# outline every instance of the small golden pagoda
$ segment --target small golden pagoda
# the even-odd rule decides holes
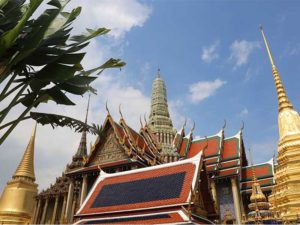
[[[294,109],[287,96],[278,71],[275,65],[265,36],[262,27],[260,27],[269,58],[272,67],[272,71],[276,89],[278,98],[279,108],[278,121],[279,131],[278,154],[278,159],[277,157],[278,165],[275,173],[276,183],[269,199],[272,206],[272,210],[276,215],[278,211],[284,223],[297,222],[297,216],[300,211],[300,167],[299,163],[300,159],[300,118],[298,114]]]
[[[0,199],[0,224],[29,224],[34,210],[35,202],[35,198],[37,194],[37,184],[35,183],[34,162],[34,146],[36,130],[36,126],[35,126],[31,137],[27,147],[24,153],[23,157],[12,178],[7,184],[4,190]]]
[[[227,205],[226,208],[225,214],[223,220],[223,224],[233,224],[234,221],[233,220],[232,214],[231,213]]]
[[[252,183],[253,181],[252,188],[252,193],[250,197],[250,203],[248,206],[250,211],[248,214],[248,218],[247,223],[250,224],[275,224],[275,220],[273,214],[270,210],[270,205],[261,189],[261,187],[257,180],[253,166],[252,156],[251,155],[250,150],[249,150],[251,162],[252,170]]]

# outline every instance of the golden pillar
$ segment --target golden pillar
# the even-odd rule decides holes
[[[53,213],[51,221],[51,224],[54,224],[55,222],[57,211],[59,197],[58,194],[55,198],[55,202],[54,206]]]
[[[36,206],[34,215],[31,221],[32,224],[36,224],[37,222],[37,218],[39,214],[41,203],[41,199],[38,199],[37,202],[37,206]]]
[[[45,201],[44,208],[43,206],[43,211],[40,223],[43,224],[45,224],[45,222],[48,206],[49,200],[48,196]]]
[[[69,185],[68,194],[66,206],[65,215],[65,220],[68,224],[70,220],[70,218],[72,207],[73,198],[74,188],[74,182],[75,181],[71,180]]]
[[[216,185],[214,180],[211,180],[211,186],[212,194],[214,201],[215,207],[218,214],[220,214],[219,211],[219,204],[217,194]]]
[[[237,224],[241,224],[241,210],[240,203],[239,192],[236,180],[236,177],[232,177],[231,179],[231,183],[233,196],[234,203],[234,207],[236,222]]]
[[[274,212],[279,211],[281,219],[287,223],[296,222],[300,211],[300,168],[299,164],[300,160],[300,119],[299,114],[295,111],[286,94],[284,87],[270,51],[270,49],[261,26],[261,31],[267,51],[272,68],[272,72],[277,94],[279,106],[278,121],[279,132],[278,153],[278,165],[275,172],[276,183],[269,198],[270,203],[272,204],[272,209]]]
[[[66,208],[67,196],[68,195],[64,195],[62,208],[60,220],[60,224],[63,224],[65,221],[64,220]]]
[[[87,193],[87,187],[88,183],[87,174],[84,174],[83,177],[82,185],[81,189],[80,204],[81,206],[86,197]]]
[[[37,194],[37,184],[35,184],[34,163],[34,145],[36,130],[36,126],[35,126],[29,142],[22,159],[17,169],[12,177],[12,180],[8,182],[4,190],[0,199],[0,224],[26,224],[30,223],[33,213],[35,206],[35,198]]]

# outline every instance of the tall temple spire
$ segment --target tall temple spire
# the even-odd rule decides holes
[[[72,160],[71,164],[67,166],[68,169],[72,169],[80,167],[82,167],[87,156],[87,142],[86,138],[87,134],[86,129],[85,127],[82,132],[82,133],[79,145],[75,154],[72,159]],[[85,118],[85,125],[87,125],[87,121],[89,109],[90,99],[90,94],[88,100],[88,101]]]
[[[82,134],[79,146],[76,153],[76,156],[81,157],[86,157],[87,155],[87,151],[86,134],[86,128],[85,128],[82,133]],[[90,95],[89,95],[87,107],[86,112],[85,120],[85,124],[87,125],[87,121],[89,109],[90,101]]]
[[[13,176],[13,178],[22,177],[24,177],[32,179],[34,181],[35,181],[34,162],[34,147],[36,131],[37,124],[35,124],[35,126],[32,132],[32,134],[30,140],[24,153],[23,157],[18,166]]]
[[[262,27],[260,27],[269,57],[271,63],[273,76],[277,92],[279,105],[278,122],[279,134],[277,166],[275,172],[276,183],[273,188],[272,193],[269,197],[269,200],[272,205],[272,209],[275,213],[280,212],[279,218],[288,223],[293,223],[297,221],[297,216],[300,209],[299,201],[300,197],[300,171],[299,167],[300,151],[300,119],[299,114],[295,111],[286,94],[278,71],[275,65],[265,36]]]
[[[26,149],[20,162],[18,167],[13,175],[11,180],[6,185],[0,198],[0,224],[29,224],[34,210],[35,202],[35,198],[37,194],[37,184],[34,183],[35,179],[34,166],[34,146],[36,131],[36,124],[33,131]]]
[[[151,108],[149,118],[149,126],[152,132],[157,135],[159,141],[162,145],[162,154],[173,154],[172,142],[176,132],[173,127],[172,120],[171,120],[168,108],[166,87],[164,82],[161,78],[160,69],[158,69],[156,78],[153,83],[152,88],[151,104]]]
[[[278,71],[275,65],[270,49],[263,30],[262,26],[260,26],[260,28],[266,48],[272,68],[272,72],[274,80],[277,93],[279,108],[279,118],[278,116],[279,131],[280,139],[284,138],[286,136],[291,134],[300,133],[300,118],[298,114],[293,108],[293,107],[288,98],[286,93],[282,82]]]
[[[287,96],[281,79],[278,71],[276,67],[270,50],[269,45],[265,36],[262,25],[260,28],[263,38],[266,48],[269,58],[272,67],[272,71],[276,89],[278,97],[279,109],[279,111],[281,111],[285,109],[293,109],[293,107],[289,100]]]

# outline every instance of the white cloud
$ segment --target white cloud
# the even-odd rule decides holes
[[[242,40],[240,41],[236,40],[231,44],[230,49],[231,53],[230,60],[234,61],[235,65],[234,69],[235,68],[239,67],[247,63],[250,55],[255,49],[260,48],[260,46],[259,42],[255,41],[251,42],[251,41]]]
[[[69,8],[73,8],[78,5],[82,6],[82,10],[81,14],[74,24],[74,35],[80,32],[86,27],[92,28],[104,26],[113,30],[110,33],[114,40],[102,42],[94,41],[85,49],[87,53],[83,61],[84,68],[90,68],[100,65],[109,58],[122,58],[123,52],[123,47],[128,45],[124,37],[124,35],[135,27],[142,27],[145,22],[151,14],[151,7],[137,0],[91,0],[87,1],[71,0]],[[98,124],[102,124],[106,115],[105,108],[105,101],[108,100],[109,106],[111,113],[116,120],[119,120],[118,106],[122,102],[122,110],[125,118],[129,125],[136,129],[139,129],[139,116],[149,110],[150,104],[150,98],[144,94],[141,90],[136,88],[126,81],[125,74],[119,72],[115,69],[104,72],[96,81],[92,86],[98,90],[98,95],[91,98],[91,105],[89,121]],[[35,168],[37,180],[40,190],[49,186],[49,184],[54,182],[56,177],[61,175],[67,163],[69,163],[79,144],[81,134],[76,133],[68,128],[57,128],[53,130],[50,126],[39,126],[37,131],[35,151]],[[28,142],[34,121],[25,121],[20,124],[11,134],[4,144],[0,145],[0,151],[6,154],[1,154],[0,161],[0,169],[1,173],[0,186],[0,193],[6,182],[10,179],[20,160]],[[80,96],[76,97],[72,96],[71,98],[76,104],[76,106],[58,106],[53,103],[42,105],[36,111],[62,114],[83,120],[88,97],[83,98]],[[10,114],[10,119],[16,118],[24,107],[19,107]],[[88,135],[88,150],[89,148],[89,143],[94,141],[95,136]],[[0,108],[5,106],[6,103],[2,100]]]
[[[277,140],[265,140],[265,141],[257,143],[252,144],[251,147],[252,154],[254,157],[254,164],[261,163],[268,161],[277,153]]]
[[[219,56],[220,55],[216,52],[218,45],[219,47],[219,41],[216,41],[215,43],[209,46],[203,47],[202,49],[202,53],[201,57],[204,62],[209,63],[218,58]]]
[[[249,113],[248,109],[247,108],[243,108],[239,114],[240,117],[246,117]]]
[[[76,23],[76,32],[80,28],[81,30],[85,27],[93,28],[98,27],[105,27],[111,29],[110,35],[117,39],[124,37],[125,33],[130,31],[133,27],[142,27],[147,19],[148,19],[152,11],[151,7],[137,0],[90,0],[86,1],[78,0],[72,0],[68,8],[79,6],[82,6],[82,11],[80,16]]]
[[[226,81],[223,81],[219,79],[217,79],[213,81],[201,81],[190,85],[189,90],[189,97],[191,102],[196,104],[209,97],[215,94],[216,91],[225,84],[226,84]]]

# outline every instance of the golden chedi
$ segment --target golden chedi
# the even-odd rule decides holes
[[[10,181],[7,184],[4,190],[0,199],[0,224],[29,224],[33,214],[35,203],[35,198],[37,194],[37,184],[35,184],[34,161],[34,144],[35,140],[36,126],[35,127],[31,137],[28,145],[21,161]]]
[[[249,210],[247,224],[276,224],[276,222],[273,216],[273,214],[270,210],[270,205],[264,193],[262,192],[261,187],[257,180],[253,166],[252,157],[249,149],[249,151],[252,167],[252,192],[250,198],[250,203],[248,206]]]
[[[229,209],[227,205],[226,208],[225,214],[223,220],[223,224],[233,224],[234,223],[233,218]]]
[[[271,63],[273,76],[277,93],[279,106],[278,122],[279,130],[278,155],[278,165],[275,172],[276,184],[269,199],[272,205],[272,209],[277,216],[278,213],[281,219],[282,217],[283,222],[297,222],[297,216],[300,211],[300,133],[300,118],[298,114],[294,109],[287,96],[278,71],[274,63],[266,38],[261,27],[262,36],[264,40],[269,58]]]

